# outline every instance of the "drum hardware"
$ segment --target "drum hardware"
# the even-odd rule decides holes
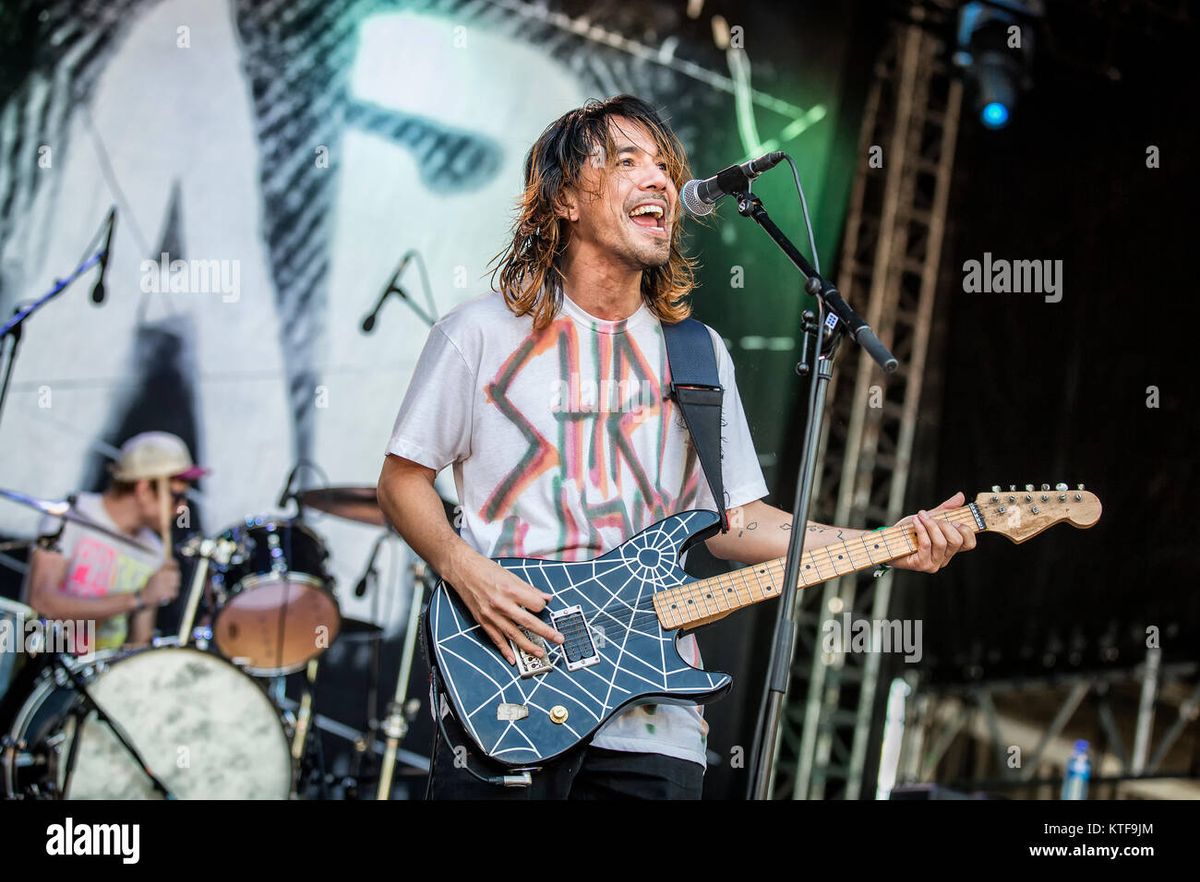
[[[76,721],[75,730],[79,731],[88,714],[94,712],[97,720],[105,725],[150,784],[154,791],[167,800],[174,800],[175,796],[152,770],[148,762],[138,751],[120,725],[107,714],[94,698],[84,682],[59,653],[50,654],[51,664],[65,676],[67,682],[81,699],[81,704],[71,711]],[[68,753],[61,793],[65,795],[69,790],[78,755],[79,739],[72,739]],[[60,737],[65,738],[65,734],[60,732]]]
[[[386,743],[345,723],[314,712],[311,717],[311,730],[322,731],[351,743],[357,751],[361,750],[364,755],[370,753],[382,757],[387,749]],[[401,748],[396,753],[397,761],[421,772],[427,772],[429,768],[429,758]],[[299,702],[289,698],[284,698],[284,713],[290,716],[299,709]],[[410,698],[409,707],[414,701],[419,710],[419,701]]]
[[[59,501],[42,500],[19,492],[0,488],[0,497],[25,506],[55,518],[76,524],[137,549],[147,554],[154,554],[153,550],[132,537],[110,529],[77,512],[74,506],[74,497]],[[164,548],[164,552],[170,548],[169,542]]]
[[[383,724],[383,731],[386,738],[386,748],[382,762],[376,800],[388,800],[390,796],[397,752],[420,705],[418,700],[405,701],[407,694],[417,636],[420,629],[420,616],[427,583],[431,576],[431,572],[422,559],[416,558],[412,565],[412,594],[399,674],[393,699],[389,706],[389,713]]]
[[[180,554],[186,557],[196,557],[198,560],[190,581],[187,600],[181,620],[177,641],[179,646],[187,646],[190,639],[194,639],[199,629],[193,627],[200,600],[203,594],[210,564],[214,561],[223,566],[228,566],[234,559],[238,551],[236,543],[224,538],[213,540],[195,536],[181,547]],[[211,629],[206,628],[207,633],[211,638]]]
[[[292,757],[297,763],[302,760],[309,730],[313,703],[313,694],[320,660],[313,658],[307,664],[305,685],[298,713],[296,717],[295,732],[292,745]]]

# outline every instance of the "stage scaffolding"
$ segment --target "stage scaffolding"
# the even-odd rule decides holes
[[[903,515],[916,421],[923,386],[939,363],[930,353],[930,329],[960,113],[962,86],[949,69],[942,41],[917,23],[895,23],[877,62],[868,95],[859,148],[859,169],[852,192],[838,281],[845,298],[856,307],[900,360],[900,370],[886,378],[865,355],[846,345],[839,359],[821,440],[821,456],[815,489],[814,518],[861,528],[893,523]],[[879,677],[880,655],[824,652],[821,644],[822,622],[850,610],[856,617],[885,618],[889,606],[891,575],[878,578],[848,576],[818,588],[819,604],[801,594],[800,632],[786,711],[781,723],[773,796],[799,798],[860,797],[864,792],[864,773]]]

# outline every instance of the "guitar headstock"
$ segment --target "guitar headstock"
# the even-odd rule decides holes
[[[978,494],[974,501],[989,531],[1003,534],[1016,543],[1020,543],[1063,521],[1082,529],[1093,526],[1099,519],[1103,507],[1095,494],[1084,490],[1082,483],[1074,489],[1068,489],[1067,484],[1059,483],[1052,490],[1049,484],[1042,484],[1040,488],[1028,483],[1022,490],[1011,484],[1007,491],[996,485],[988,492]]]

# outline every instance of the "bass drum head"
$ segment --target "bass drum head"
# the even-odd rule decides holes
[[[299,671],[311,659],[321,654],[338,636],[342,624],[338,604],[324,584],[304,574],[292,572],[287,575],[251,576],[239,582],[236,593],[224,604],[216,616],[213,627],[214,642],[221,654],[234,661],[254,676],[272,676]]]
[[[293,768],[289,744],[278,713],[258,683],[221,657],[195,649],[174,647],[140,650],[96,666],[87,685],[92,697],[121,728],[149,766],[177,799],[286,799],[292,790]],[[73,718],[60,711],[56,732],[64,736],[48,760],[61,788],[65,774],[65,764],[72,747],[77,754],[64,797],[71,799],[153,799],[159,796],[107,726],[91,713],[77,726]],[[30,701],[58,704],[69,687],[61,687],[32,696]],[[23,714],[30,720],[43,714]]]

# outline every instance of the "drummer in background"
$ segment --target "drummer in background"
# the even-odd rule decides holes
[[[46,619],[96,621],[96,646],[75,647],[76,654],[148,643],[153,635],[157,609],[177,597],[180,583],[179,564],[171,557],[165,563],[161,535],[171,527],[163,523],[164,509],[158,497],[159,478],[168,478],[172,498],[166,512],[174,513],[193,481],[209,471],[195,465],[183,439],[165,432],[148,432],[134,436],[123,445],[117,462],[111,466],[111,485],[101,494],[80,492],[75,501],[75,511],[102,526],[128,536],[150,550],[144,552],[74,522],[48,517],[39,525],[39,546],[32,554],[28,580],[27,603]]]

